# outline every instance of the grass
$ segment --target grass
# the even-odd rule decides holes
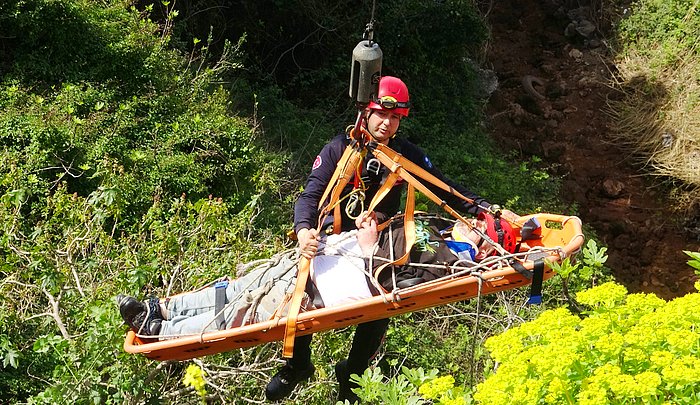
[[[618,53],[614,62],[617,72],[613,85],[620,92],[620,96],[608,102],[606,109],[614,124],[612,137],[615,142],[626,147],[636,159],[650,174],[671,180],[675,188],[672,192],[675,206],[688,213],[700,210],[700,51],[700,41],[696,33],[700,25],[699,2],[643,0],[632,3],[629,14],[619,25],[617,41]],[[660,26],[674,28],[658,30]]]

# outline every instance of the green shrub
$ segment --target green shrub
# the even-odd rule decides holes
[[[216,65],[186,69],[194,61],[167,48],[168,36],[155,35],[159,27],[119,0],[105,7],[91,2],[34,0],[14,4],[17,21],[5,30],[18,41],[12,55],[13,67],[0,81],[0,137],[2,158],[30,179],[19,187],[29,196],[35,196],[63,181],[71,190],[85,197],[99,186],[114,189],[125,218],[143,214],[155,199],[177,197],[184,193],[196,200],[211,194],[225,198],[236,209],[242,209],[254,195],[276,192],[281,160],[264,152],[256,141],[254,131],[247,119],[235,116],[229,109],[229,93],[219,86],[212,85],[228,67],[234,67],[237,50],[229,45],[225,58]],[[198,52],[206,55],[208,46],[199,44]]]
[[[696,118],[700,113],[698,98],[700,91],[700,54],[698,50],[698,33],[700,29],[700,14],[697,3],[680,0],[662,1],[658,0],[643,0],[633,2],[627,9],[627,16],[619,23],[615,78],[620,97],[616,100],[611,100],[607,109],[615,125],[611,133],[612,141],[628,149],[637,163],[656,176],[672,180],[673,188],[669,193],[675,207],[683,213],[697,212],[700,178],[697,161],[700,154],[700,127]]]
[[[697,54],[697,34],[700,30],[700,15],[696,5],[684,0],[640,0],[632,3],[629,8],[629,15],[621,21],[619,26],[620,42],[624,49],[638,52],[642,55],[649,56],[657,69],[663,68],[669,63],[677,63],[682,61],[678,58],[684,54],[686,50]]]

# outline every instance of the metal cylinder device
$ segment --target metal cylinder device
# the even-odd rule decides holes
[[[382,56],[382,52],[378,44],[368,39],[364,39],[357,44],[353,51],[349,95],[354,100],[360,104],[366,104],[377,97],[379,81],[381,76]]]

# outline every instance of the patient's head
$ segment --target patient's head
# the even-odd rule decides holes
[[[481,235],[486,234],[493,241],[500,244],[504,249],[510,253],[514,253],[516,249],[516,235],[512,227],[505,219],[500,218],[496,219],[491,214],[481,213],[477,219],[471,219],[468,224],[458,221],[455,225],[452,231],[452,236],[455,241],[466,242],[474,245],[477,252],[474,258],[475,262],[497,253],[495,247],[490,243],[484,241]]]

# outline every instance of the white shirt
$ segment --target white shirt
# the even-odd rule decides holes
[[[310,269],[311,277],[317,288],[326,308],[370,297],[372,296],[366,281],[365,271],[365,264],[356,236],[357,230],[330,235],[320,241],[318,253],[312,260]]]

